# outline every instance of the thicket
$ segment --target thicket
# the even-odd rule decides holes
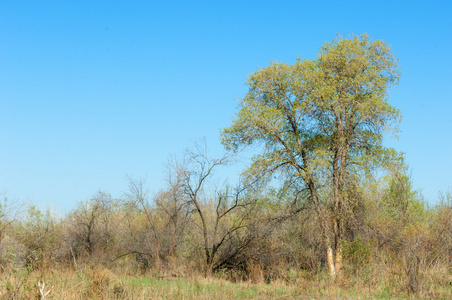
[[[98,193],[65,216],[57,217],[51,211],[29,206],[20,212],[9,207],[7,198],[2,205],[0,252],[0,265],[3,278],[14,275],[19,279],[37,271],[43,278],[54,269],[79,271],[95,267],[125,274],[139,274],[163,278],[201,276],[224,278],[235,282],[242,281],[296,284],[303,280],[318,283],[318,278],[327,276],[327,259],[318,218],[309,202],[300,195],[294,195],[290,189],[280,190],[265,188],[257,191],[255,186],[217,186],[211,177],[216,168],[227,160],[210,160],[204,156],[195,156],[198,160],[175,164],[170,169],[167,186],[155,195],[148,194],[144,181],[130,180],[130,188],[121,199],[114,199],[107,193]],[[442,297],[451,291],[452,231],[452,196],[450,192],[441,194],[439,204],[429,207],[418,192],[414,191],[406,174],[399,172],[361,186],[353,208],[353,219],[348,220],[343,245],[343,267],[334,282],[338,285],[381,290],[390,293],[419,295],[425,297]],[[13,288],[21,289],[20,281],[14,286],[9,279],[2,282],[3,296],[11,295]]]

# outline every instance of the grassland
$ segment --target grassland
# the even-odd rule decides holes
[[[44,291],[49,293],[46,299],[188,299],[409,299],[452,299],[452,288],[450,284],[438,285],[433,285],[425,292],[418,294],[409,294],[405,291],[400,289],[398,282],[382,280],[380,284],[371,286],[362,281],[346,279],[331,281],[325,272],[309,278],[301,274],[291,280],[276,280],[270,283],[247,281],[233,282],[229,280],[216,277],[207,277],[193,275],[181,277],[163,276],[157,276],[150,274],[137,275],[117,273],[111,270],[97,268],[91,266],[80,270],[68,269],[55,269],[42,271],[29,271],[25,269],[11,270],[7,273],[3,272],[0,282],[0,293],[1,299],[40,299],[40,294],[37,288],[37,283],[41,278],[46,284]]]

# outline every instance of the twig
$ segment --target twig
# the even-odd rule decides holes
[[[43,300],[48,296],[51,291],[53,287],[51,287],[46,293],[45,288],[45,282],[43,280],[39,280],[37,284],[39,293],[40,293],[41,297],[40,299]]]

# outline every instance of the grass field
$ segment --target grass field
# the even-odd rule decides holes
[[[291,282],[280,280],[269,283],[248,281],[244,282],[233,282],[218,278],[207,278],[200,276],[178,277],[167,277],[147,275],[132,275],[116,274],[112,271],[93,267],[88,267],[82,270],[64,269],[46,270],[46,273],[35,271],[29,272],[25,269],[15,270],[2,274],[0,281],[0,293],[1,299],[40,299],[40,294],[37,288],[37,282],[42,278],[46,284],[44,292],[50,291],[46,299],[190,299],[408,299],[452,299],[452,286],[432,286],[429,292],[415,295],[411,295],[400,289],[396,283],[392,284],[388,282],[372,286],[366,286],[364,282],[342,281],[332,282],[325,273],[307,280],[301,277]]]

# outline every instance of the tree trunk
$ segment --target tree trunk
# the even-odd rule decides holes
[[[343,227],[342,220],[339,218],[335,218],[333,222],[334,222],[333,229],[334,227],[334,242],[335,264],[336,274],[339,274],[342,267],[342,241]],[[338,214],[338,212],[335,213]]]
[[[330,274],[330,276],[334,279],[336,275],[336,270],[334,261],[333,256],[333,250],[330,244],[328,242],[327,249],[327,258],[328,266]]]
[[[342,252],[342,244],[340,239],[339,242],[336,247],[335,265],[336,269],[336,273],[340,273],[343,264],[342,263],[342,257],[343,259]]]
[[[321,225],[321,230],[326,247],[327,251],[327,259],[328,267],[330,275],[333,279],[336,277],[336,273],[335,258],[331,241],[329,235],[328,224],[326,220],[324,213],[321,208],[318,196],[317,191],[312,180],[307,180],[307,184],[310,190],[318,217]],[[337,236],[335,233],[335,237]],[[336,260],[337,262],[337,255]]]

